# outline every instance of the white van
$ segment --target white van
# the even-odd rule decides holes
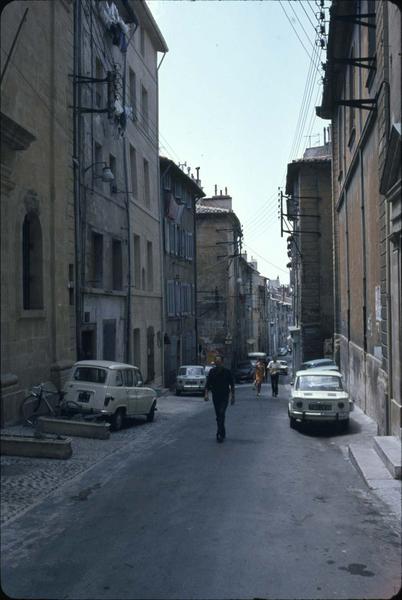
[[[74,402],[86,409],[92,409],[110,421],[114,430],[120,430],[125,417],[146,416],[148,422],[153,421],[157,402],[157,395],[154,389],[147,387],[143,387],[143,380],[140,370],[132,365],[109,361],[90,360],[76,362],[72,369],[70,377],[64,386],[65,400]]]
[[[262,352],[252,352],[248,353],[247,357],[252,363],[254,368],[259,360],[263,361],[267,366],[268,362],[268,358],[266,353]]]

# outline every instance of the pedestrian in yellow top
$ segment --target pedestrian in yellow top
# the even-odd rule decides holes
[[[258,360],[256,365],[255,372],[255,385],[257,393],[257,397],[259,397],[260,396],[261,386],[265,378],[265,367],[264,363],[260,360]]]

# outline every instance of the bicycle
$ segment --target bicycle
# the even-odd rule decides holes
[[[71,416],[79,414],[86,415],[91,415],[91,418],[96,417],[98,412],[91,409],[86,409],[79,404],[71,400],[64,400],[65,392],[46,389],[44,382],[36,386],[33,386],[29,395],[21,402],[22,413],[25,423],[31,425],[35,425],[38,417],[51,415],[52,417]],[[49,396],[58,396],[58,402],[54,406],[48,399]]]

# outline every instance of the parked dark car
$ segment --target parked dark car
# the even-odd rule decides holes
[[[314,360],[307,361],[301,364],[300,366],[300,370],[304,370],[314,368],[325,368],[326,370],[330,369],[331,370],[339,370],[335,362],[331,359],[312,359]]]
[[[250,382],[254,380],[255,369],[251,360],[246,360],[248,361],[243,361],[238,364],[235,370],[234,375],[235,383]]]

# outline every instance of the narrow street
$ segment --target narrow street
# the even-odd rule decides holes
[[[345,441],[359,431],[354,422],[347,436],[330,429],[292,431],[289,427],[286,401],[290,386],[280,386],[280,396],[272,399],[268,385],[263,386],[263,397],[257,400],[250,385],[237,386],[236,404],[227,410],[227,441],[216,444],[213,406],[199,397],[161,397],[155,424],[136,423],[113,436],[132,436],[129,443],[2,527],[2,588],[9,596],[28,598],[114,599],[155,598],[389,598],[400,588],[400,548],[397,524],[380,500],[371,494],[346,456]]]

